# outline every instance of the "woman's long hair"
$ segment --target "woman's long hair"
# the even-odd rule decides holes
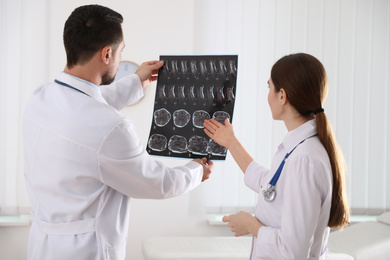
[[[328,227],[342,229],[344,226],[349,224],[349,210],[347,202],[345,183],[345,176],[346,168],[344,158],[327,117],[322,108],[328,92],[328,85],[326,72],[321,62],[313,56],[303,53],[298,53],[286,56],[277,61],[274,65],[271,71],[271,78],[277,92],[282,88],[285,90],[289,103],[304,117],[311,118],[315,115],[317,126],[318,135],[328,154],[331,165],[333,177],[333,185],[331,209]]]

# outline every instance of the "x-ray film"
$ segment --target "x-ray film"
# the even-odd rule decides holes
[[[164,66],[160,69],[157,82],[153,118],[147,148],[148,153],[152,155],[187,158],[199,158],[206,157],[211,160],[225,160],[227,149],[217,144],[204,133],[203,121],[212,118],[224,124],[226,117],[232,122],[236,91],[237,65],[238,55],[225,55],[223,56],[159,56],[165,62]]]

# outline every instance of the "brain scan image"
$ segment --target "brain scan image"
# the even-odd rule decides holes
[[[185,87],[186,89],[185,85],[180,85],[176,87],[176,97],[179,103],[185,105],[187,104],[187,100],[185,92]]]
[[[176,100],[175,87],[175,85],[167,85],[169,86],[165,86],[166,96],[167,99],[169,103],[171,103],[175,104]]]
[[[165,85],[160,86],[157,90],[156,95],[156,99],[155,103],[167,104],[166,94],[165,89]]]
[[[212,84],[207,84],[209,85],[205,85],[204,94],[205,92],[205,101],[206,107],[215,107],[216,105],[214,94],[214,85]]]
[[[180,71],[183,78],[187,76],[189,70],[188,69],[187,63],[188,64],[187,60],[184,60],[180,62],[181,66],[180,67]]]
[[[176,153],[186,153],[188,147],[186,138],[182,136],[176,135],[175,135],[171,137],[168,143],[168,149],[173,152]]]
[[[178,65],[178,61],[176,60],[172,60],[171,63],[171,68],[170,73],[172,78],[174,78],[174,79],[178,77],[179,70]]]
[[[233,75],[235,78],[237,74],[237,68],[236,64],[233,60],[229,60],[229,66],[228,64],[229,72],[229,73]]]
[[[216,78],[218,77],[217,72],[216,64],[216,60],[210,60],[208,63],[208,67],[209,77],[212,78]]]
[[[171,119],[171,114],[167,109],[163,108],[162,109],[156,110],[154,113],[154,120],[156,125],[160,127],[163,127],[168,124],[168,123]]]
[[[197,87],[197,99],[199,103],[199,105],[204,106],[205,106],[207,100],[206,100],[204,92],[204,85],[201,85]]]
[[[223,85],[219,85],[217,86],[216,86],[215,90],[216,94],[215,92],[216,102],[217,106],[222,107],[226,104],[226,101],[224,93],[224,87]]]
[[[234,86],[230,83],[232,82],[226,81],[224,84],[223,92],[226,104],[227,103],[234,102],[235,97],[234,92]]]
[[[194,112],[192,118],[193,125],[198,128],[204,128],[203,124],[205,120],[209,120],[210,118],[210,114],[207,112],[203,110],[198,110]]]
[[[214,119],[220,123],[224,125],[225,119],[228,118],[229,118],[230,121],[230,116],[227,112],[221,111],[216,111],[213,115],[213,119]]]
[[[173,116],[173,121],[175,126],[181,128],[187,125],[190,120],[191,116],[186,110],[182,109],[174,111]]]
[[[154,134],[149,138],[148,147],[154,151],[164,151],[167,147],[167,138],[164,136],[160,134]]]
[[[227,76],[227,70],[226,65],[224,60],[220,60],[219,63],[219,73],[221,78],[226,78]]]
[[[187,87],[187,95],[188,103],[194,105],[192,106],[196,106],[197,100],[195,94],[195,85],[191,85]]]
[[[205,137],[199,136],[192,136],[189,140],[189,142],[188,151],[192,152],[194,154],[203,155],[207,155],[208,153],[208,141]]]
[[[195,79],[198,78],[198,66],[196,61],[192,60],[190,62],[190,73],[193,79],[194,77]]]
[[[227,149],[224,147],[216,143],[214,140],[210,139],[209,142],[208,149],[209,147],[209,153],[213,155],[224,156],[226,155]]]
[[[223,124],[227,117],[232,122],[237,87],[238,55],[173,55],[171,56],[160,56],[160,60],[164,61],[164,65],[159,69],[156,89],[154,106],[149,137],[147,145],[147,151],[150,155],[184,158],[199,158],[206,157],[211,160],[226,160],[227,149],[219,145],[207,136],[204,130],[204,121],[212,118]]]

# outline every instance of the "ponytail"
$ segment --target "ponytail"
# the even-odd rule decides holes
[[[332,170],[333,180],[332,198],[330,216],[328,226],[332,228],[338,228],[342,230],[344,226],[349,225],[349,217],[350,215],[347,200],[345,185],[345,178],[346,166],[342,152],[339,146],[335,137],[331,126],[324,112],[316,114],[317,129],[319,138],[324,146],[328,154],[330,161]]]

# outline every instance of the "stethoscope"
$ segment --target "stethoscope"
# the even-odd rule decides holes
[[[55,78],[54,82],[68,88],[75,90],[88,96],[89,95],[84,92],[76,88],[75,88],[68,84],[63,82],[56,79]]]
[[[275,186],[279,178],[285,163],[287,159],[290,155],[296,148],[299,145],[305,141],[307,139],[304,139],[299,143],[288,153],[285,156],[274,175],[268,185],[266,190],[263,190],[262,192],[264,196],[265,201],[270,202],[271,202],[275,199],[276,193]]]
[[[92,97],[91,95],[85,92],[70,85],[59,80],[55,79],[54,82],[62,86],[69,88],[86,95]],[[100,92],[100,95],[97,96],[96,99],[103,103],[107,104],[106,99],[105,101],[101,94]]]

